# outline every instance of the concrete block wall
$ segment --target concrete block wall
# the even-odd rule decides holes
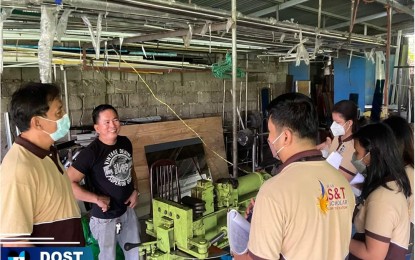
[[[193,118],[217,115],[222,116],[223,98],[223,80],[215,78],[211,71],[195,72],[178,72],[151,74],[142,74],[141,78],[135,73],[112,71],[87,71],[77,67],[67,67],[67,77],[69,113],[73,126],[88,125],[92,124],[91,112],[98,104],[107,103],[112,104],[118,111],[121,119],[126,120],[133,118],[159,115],[166,120],[176,119],[175,115],[167,106],[156,99],[151,92],[161,101],[167,104],[182,118]],[[259,92],[264,87],[270,87],[273,97],[284,93],[286,76],[288,69],[285,63],[279,63],[274,59],[261,60],[251,56],[248,62],[248,110],[258,110],[259,102]],[[3,112],[8,111],[12,93],[23,84],[33,81],[39,81],[39,68],[5,68],[1,78],[1,120],[3,124]],[[232,85],[231,80],[226,80],[225,106],[225,121],[232,122],[232,98],[230,92]],[[245,78],[237,80],[237,101],[239,106],[239,91],[242,81],[242,110],[245,111]],[[1,128],[1,160],[7,150],[5,128]],[[56,77],[56,82],[62,89],[64,94],[63,72],[58,70]],[[238,66],[245,69],[246,61],[240,60]]]

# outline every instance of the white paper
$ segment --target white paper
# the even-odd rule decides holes
[[[323,157],[326,158],[328,157],[329,153],[328,149],[324,149],[320,150],[322,154]]]
[[[350,185],[359,184],[364,182],[365,178],[361,173],[357,173],[350,182]]]
[[[342,161],[343,157],[336,151],[335,151],[331,153],[326,160],[331,165],[338,170]]]
[[[250,228],[250,224],[236,209],[231,209],[227,215],[227,219],[228,235],[230,250],[234,253],[239,255],[243,254],[247,252],[248,248],[247,249],[248,244]]]
[[[351,186],[351,188],[356,197],[359,197],[361,194],[361,190],[353,186]]]

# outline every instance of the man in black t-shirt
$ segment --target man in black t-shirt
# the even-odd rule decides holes
[[[134,248],[128,251],[124,250],[124,243],[139,243],[139,224],[134,209],[138,201],[138,194],[136,176],[133,165],[132,144],[127,137],[118,135],[120,128],[120,124],[117,111],[111,105],[105,104],[95,108],[92,114],[95,129],[98,135],[96,139],[78,155],[76,160],[67,171],[72,183],[72,188],[76,198],[80,200],[92,203],[90,226],[91,232],[98,242],[100,249],[99,260],[115,260],[116,245],[118,242],[124,251],[125,259],[139,259],[138,248]],[[78,183],[86,177],[92,190],[91,192],[83,188]]]

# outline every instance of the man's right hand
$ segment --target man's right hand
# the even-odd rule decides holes
[[[332,142],[332,139],[328,137],[327,137],[325,142],[322,143],[316,146],[317,151],[318,150],[322,150],[326,149],[328,150]]]
[[[101,196],[97,195],[97,198],[96,203],[102,210],[104,212],[108,211],[108,210],[110,207],[110,198],[106,196]]]
[[[245,211],[245,213],[244,217],[250,222],[251,222],[252,214],[253,214],[253,210],[255,203],[255,201],[252,197],[250,203],[248,206]]]

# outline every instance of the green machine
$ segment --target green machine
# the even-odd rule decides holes
[[[175,252],[183,252],[192,258],[205,259],[209,257],[208,249],[212,246],[222,249],[228,246],[227,231],[227,213],[230,208],[234,208],[243,213],[249,204],[251,199],[255,197],[261,185],[271,176],[265,173],[260,173],[254,172],[241,177],[237,179],[223,179],[214,184],[208,180],[199,180],[196,185],[191,191],[191,196],[183,197],[181,203],[178,203],[159,198],[152,199],[152,218],[146,221],[146,233],[156,240],[139,244],[125,244],[125,250],[138,246],[141,256],[145,255],[147,259],[182,259],[187,257],[178,256]]]

